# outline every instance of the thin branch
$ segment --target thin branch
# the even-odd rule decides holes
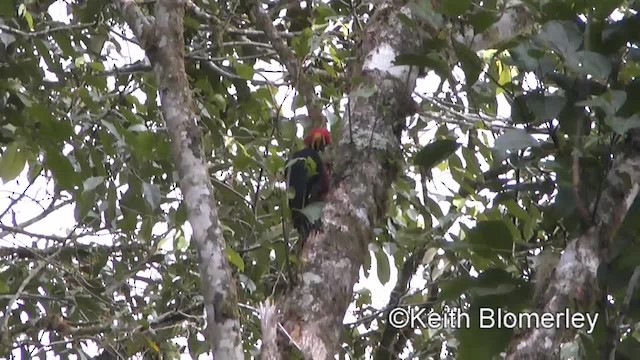
[[[198,6],[191,0],[186,0],[186,13],[201,21],[206,23],[210,22],[218,25],[221,23],[217,17],[210,14]]]
[[[72,203],[74,201],[69,199],[62,202],[56,205],[55,205],[55,200],[51,202],[51,203],[43,212],[36,216],[17,225],[15,228],[24,230],[26,227],[30,226],[39,221],[43,219],[52,213],[67,205]],[[14,231],[9,231],[5,230],[5,231],[0,232],[0,238],[4,238],[5,236],[9,235]]]
[[[389,307],[397,307],[400,303],[400,299],[406,294],[411,280],[426,251],[426,247],[422,247],[407,258],[403,266],[402,270],[390,297]],[[390,357],[389,349],[393,348],[394,344],[397,340],[399,332],[399,328],[392,326],[388,322],[383,331],[379,346],[374,355],[374,359],[385,359]]]
[[[444,100],[428,96],[416,94],[428,103],[438,110],[430,111],[425,110],[417,112],[419,115],[435,121],[460,125],[473,126],[481,128],[484,127],[492,131],[501,131],[511,129],[523,129],[523,128],[508,124],[507,119],[503,119],[486,115],[481,115],[466,113],[462,111],[462,107]],[[530,128],[525,131],[535,134],[550,134],[547,129]]]
[[[12,308],[20,297],[22,293],[26,287],[30,282],[46,265],[50,263],[51,259],[55,258],[61,251],[63,248],[62,246],[59,250],[52,254],[46,259],[39,262],[35,269],[31,270],[26,278],[22,282],[18,288],[16,292],[7,305],[6,309],[4,313],[4,318],[2,324],[0,328],[0,337],[9,336],[9,327],[8,327],[11,311]],[[7,338],[2,340],[8,340]]]
[[[287,69],[292,79],[292,82],[304,99],[307,110],[312,121],[316,126],[326,126],[326,119],[322,113],[322,105],[319,98],[315,93],[314,86],[304,75],[301,67],[294,53],[280,35],[273,24],[272,20],[262,7],[262,2],[257,0],[251,12],[258,26],[265,34],[278,54],[282,63]]]
[[[32,38],[45,36],[50,35],[57,32],[77,30],[80,29],[85,29],[96,25],[96,23],[83,23],[79,24],[76,24],[51,28],[44,30],[29,32],[21,31],[23,30],[13,28],[4,24],[0,24],[0,31],[8,33],[13,35],[22,37],[27,38]]]
[[[32,186],[33,182],[29,182],[29,183],[19,195],[17,198],[11,198],[11,202],[10,203],[0,216],[0,219],[4,217],[12,208],[15,204],[16,204],[24,197],[25,197],[27,192],[31,186]],[[31,198],[34,202],[39,202],[32,198]],[[1,235],[0,238],[2,237]]]
[[[230,42],[226,42],[222,43],[223,48],[224,47],[236,47],[243,46],[259,48],[265,48],[271,50],[276,47],[269,44],[260,42],[252,41],[232,41]],[[276,52],[278,52],[278,49],[276,49]]]
[[[2,234],[20,234],[36,238],[50,240],[58,242],[62,242],[69,238],[68,237],[53,235],[39,234],[28,231],[21,228],[20,227],[8,226],[0,224],[0,229],[3,230]]]
[[[226,32],[233,35],[254,36],[264,36],[265,34],[263,31],[250,29],[240,29],[233,28],[226,30]],[[277,35],[282,38],[292,38],[303,33],[299,31],[297,32],[277,32]]]

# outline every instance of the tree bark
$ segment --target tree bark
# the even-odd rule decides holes
[[[279,306],[283,314],[284,328],[308,359],[332,359],[340,350],[340,337],[344,315],[352,299],[352,289],[358,278],[359,270],[368,254],[368,244],[373,236],[372,229],[386,214],[390,189],[403,167],[399,137],[406,117],[415,113],[416,105],[411,97],[418,74],[418,68],[394,64],[397,55],[422,53],[422,44],[419,32],[407,25],[403,18],[407,17],[420,25],[432,30],[434,25],[416,17],[405,1],[380,1],[372,18],[368,23],[357,51],[358,56],[352,76],[362,76],[366,80],[351,92],[348,112],[344,116],[342,135],[333,147],[334,161],[332,188],[328,196],[322,218],[323,227],[307,239],[301,255],[301,268],[297,285],[280,300]],[[459,34],[452,34],[453,38],[474,50],[478,50],[508,39],[529,29],[533,23],[521,2],[506,5],[501,19],[484,34],[475,35],[470,27],[462,27]]]
[[[284,327],[309,359],[332,359],[339,352],[343,318],[352,298],[352,287],[358,279],[359,270],[368,254],[367,246],[372,236],[372,227],[386,215],[388,191],[401,169],[401,154],[398,128],[402,127],[406,118],[415,107],[411,95],[419,70],[408,66],[394,66],[396,55],[415,52],[420,46],[419,36],[403,24],[400,14],[411,17],[411,11],[401,2],[388,1],[379,5],[365,32],[358,52],[361,56],[356,67],[367,80],[354,91],[372,92],[370,96],[350,96],[350,118],[346,119],[341,138],[335,142],[333,152],[347,156],[336,157],[334,164],[333,185],[323,212],[322,229],[308,238],[301,255],[302,264],[298,284],[279,302],[284,318]]]
[[[201,142],[202,134],[197,124],[199,117],[196,111],[184,64],[184,53],[183,20],[185,8],[184,2],[177,0],[157,0],[155,9],[156,19],[145,17],[132,0],[120,0],[119,4],[129,25],[142,45],[152,63],[157,81],[162,113],[171,139],[174,162],[178,171],[180,188],[187,208],[189,222],[193,230],[192,239],[198,252],[201,283],[201,292],[204,298],[207,323],[207,336],[216,359],[244,359],[235,281],[224,250],[225,244],[212,184],[208,174],[208,168]]]
[[[599,293],[597,278],[598,268],[607,258],[612,242],[626,215],[637,196],[640,189],[640,133],[636,130],[628,138],[625,149],[617,158],[606,179],[606,186],[597,205],[595,222],[586,233],[571,241],[565,249],[556,267],[550,283],[538,308],[539,313],[557,313],[578,306],[579,311],[591,311]],[[506,359],[553,359],[557,358],[562,339],[574,333],[572,328],[529,328],[511,341]]]

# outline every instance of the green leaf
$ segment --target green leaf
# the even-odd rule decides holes
[[[142,242],[146,243],[150,243],[151,238],[153,229],[155,222],[152,217],[147,217],[142,221],[138,235],[138,241],[142,240]]]
[[[350,93],[350,96],[354,97],[360,97],[367,98],[374,94],[376,90],[376,88],[372,86],[368,86],[362,85],[358,87],[355,90]]]
[[[512,82],[511,68],[500,60],[496,59],[494,63],[496,67],[498,74],[498,84],[500,86],[496,88],[496,95],[501,95],[504,91],[504,86]]]
[[[30,12],[26,11],[23,16],[25,20],[26,20],[30,30],[33,31],[34,29],[34,22],[32,14]]]
[[[629,359],[634,358],[640,351],[640,341],[633,336],[628,336],[624,338],[624,339],[617,348],[616,355],[620,354],[620,357],[624,356]],[[601,321],[597,322],[601,324]]]
[[[175,250],[180,252],[184,251],[188,248],[189,244],[189,242],[183,234],[180,234],[175,240]]]
[[[473,251],[482,257],[491,258],[498,254],[502,256],[507,256],[511,254],[512,248],[514,241],[511,232],[505,223],[500,220],[479,221],[474,228],[470,229],[467,233],[469,241],[473,246]]]
[[[615,114],[623,105],[627,98],[627,94],[625,91],[617,90],[611,90],[606,92],[599,96],[594,97],[590,99],[581,101],[575,104],[581,106],[597,107],[603,110],[607,116],[611,116]]]
[[[55,180],[60,187],[67,190],[71,189],[76,183],[76,171],[68,158],[57,151],[53,150],[47,151],[46,158],[46,166],[53,172]]]
[[[78,68],[82,68],[84,64],[85,66],[86,61],[84,57],[82,56],[77,56],[74,61],[74,65]]]
[[[145,132],[150,130],[143,124],[135,124],[126,129],[132,132]]]
[[[442,15],[434,10],[430,0],[415,0],[409,2],[408,6],[411,11],[411,14],[417,17],[418,19],[423,20],[430,24],[436,28],[440,28],[443,24],[444,20]]]
[[[73,46],[71,41],[72,39],[67,32],[56,32],[51,35],[55,41],[60,47],[65,56],[72,57],[77,57],[78,55]]]
[[[10,290],[6,283],[5,278],[2,277],[4,276],[0,276],[0,294],[5,294],[9,292]]]
[[[316,20],[320,20],[320,21],[324,22],[324,19],[328,17],[334,17],[338,15],[332,8],[326,5],[319,4],[319,5],[314,6],[313,10],[316,14]]]
[[[83,192],[87,192],[93,190],[97,187],[104,182],[104,177],[100,176],[96,176],[98,177],[91,177],[87,179],[83,182]]]
[[[260,281],[264,273],[269,269],[270,261],[271,261],[270,256],[271,249],[267,246],[263,246],[253,252],[253,259],[255,259],[255,264],[253,267],[253,275],[255,281]]]
[[[414,164],[419,166],[426,170],[429,170],[450,157],[461,145],[453,139],[438,139],[422,148],[415,156],[414,160]]]
[[[565,64],[579,74],[607,80],[611,72],[611,61],[603,55],[598,53],[587,51],[580,51],[566,58]]]
[[[317,175],[318,171],[317,169],[318,165],[313,158],[309,157],[305,158],[304,159],[304,165],[306,169],[308,176],[312,176]]]
[[[18,147],[16,142],[9,144],[6,150],[2,155],[0,159],[0,180],[1,178],[4,184],[14,179],[20,175],[26,164],[26,152],[22,150]]]
[[[236,73],[241,77],[246,80],[250,80],[252,79],[255,72],[254,68],[252,66],[239,63],[236,63],[234,66]]]
[[[495,325],[490,327],[485,321],[483,328],[480,328],[480,310],[486,311],[491,308],[496,311],[495,307],[490,304],[480,306],[474,303],[468,310],[470,317],[470,326],[461,326],[457,333],[457,338],[459,342],[457,360],[493,359],[499,356],[500,352],[505,351],[505,348],[509,342],[513,330],[503,326],[501,327]]]
[[[146,202],[150,205],[153,210],[157,209],[160,205],[161,201],[161,192],[158,185],[148,183],[144,182],[143,185],[143,196]]]
[[[531,219],[528,213],[517,204],[513,199],[509,199],[503,203],[504,205],[511,214],[524,221],[530,221]]]
[[[480,329],[480,309],[493,309],[495,318],[497,309],[516,313],[521,311],[528,303],[531,297],[527,287],[522,282],[517,280],[507,271],[501,268],[489,268],[478,275],[469,290],[471,294],[471,305],[468,311],[470,318],[470,326],[462,326],[457,334],[460,342],[458,359],[492,359],[505,349],[510,340],[512,330],[504,326],[498,326],[487,321],[487,312],[484,313],[485,321]]]
[[[215,94],[212,98],[212,100],[218,108],[222,110],[226,108],[227,104],[225,99],[223,95],[219,94]]]
[[[635,114],[627,119],[623,118],[612,116],[605,118],[605,123],[613,129],[617,133],[621,135],[626,134],[629,130],[633,129],[640,128],[640,114]]]
[[[124,142],[124,140],[116,127],[112,122],[104,120],[101,120],[102,125],[107,128],[108,131],[120,142]]]
[[[540,146],[540,143],[523,129],[511,129],[506,131],[495,140],[494,149],[500,151],[504,152],[509,151],[515,151],[528,148],[529,147],[536,147]]]
[[[538,120],[545,121],[555,119],[566,104],[566,97],[554,95],[546,96],[539,94],[535,94],[535,96],[530,96],[526,98],[527,107],[531,110]]]
[[[378,249],[375,253],[376,254],[377,274],[379,280],[384,286],[390,279],[390,268],[389,259],[386,253],[382,249]]]
[[[313,31],[309,28],[305,28],[299,36],[296,36],[291,39],[291,47],[295,53],[298,58],[303,58],[308,55],[311,50],[310,41],[313,35]]]
[[[445,15],[452,16],[456,16],[464,14],[468,10],[471,5],[472,0],[446,0],[439,2],[438,6],[436,7],[436,11]]]
[[[469,22],[474,28],[475,33],[477,34],[485,32],[488,29],[500,19],[500,13],[494,10],[481,10],[468,16]]]
[[[499,284],[498,286],[490,287],[473,287],[471,290],[471,294],[479,296],[502,295],[508,294],[512,292],[516,287],[515,285],[511,284]]]
[[[441,289],[440,300],[457,300],[461,294],[465,293],[473,285],[473,281],[469,276],[465,274],[461,274],[461,275],[450,280],[446,280],[442,281],[441,285]]]
[[[245,265],[244,261],[240,254],[227,245],[225,249],[226,254],[229,261],[229,262],[235,266],[242,272],[244,271]]]
[[[423,67],[427,69],[433,70],[440,76],[446,78],[450,76],[451,71],[447,62],[443,58],[441,54],[437,53],[430,53],[425,55],[405,54],[400,55],[396,57],[394,65],[405,65],[418,66]]]
[[[583,41],[582,33],[574,22],[562,21],[557,21],[553,20],[545,24],[537,37],[551,49],[558,52],[560,54],[566,59],[568,59],[575,54],[576,50],[579,48]]]
[[[470,86],[476,83],[482,70],[484,65],[481,59],[477,55],[477,54],[464,44],[457,42],[453,42],[454,48],[462,66],[463,72],[464,70],[466,80],[466,84]],[[446,3],[455,3],[458,1],[446,1]]]
[[[429,265],[430,265],[433,260],[437,254],[438,252],[438,248],[434,247],[430,247],[430,248],[426,250],[422,260],[422,264]]]
[[[6,18],[4,19],[8,19],[12,17],[16,14],[16,1],[14,0],[4,0],[0,1],[0,16]]]
[[[103,48],[105,43],[109,40],[109,36],[103,33],[99,32],[93,34],[86,42],[88,50],[93,52],[100,53]],[[114,46],[118,47],[117,42]],[[99,1],[95,1],[96,3]],[[65,35],[65,33],[61,33]]]

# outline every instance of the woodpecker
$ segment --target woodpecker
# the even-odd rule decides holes
[[[305,148],[293,154],[291,164],[287,171],[288,187],[294,191],[294,197],[289,199],[289,205],[293,224],[299,234],[299,240],[301,244],[304,241],[313,227],[318,224],[312,224],[307,217],[301,210],[313,203],[323,201],[329,190],[330,184],[330,165],[322,160],[321,154],[327,146],[331,144],[331,137],[329,131],[324,128],[315,128],[310,130],[308,134],[304,139]]]

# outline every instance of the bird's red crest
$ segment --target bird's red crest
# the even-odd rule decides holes
[[[323,150],[325,146],[330,145],[332,141],[330,132],[325,128],[314,128],[309,131],[308,136],[304,138],[304,143],[309,147],[318,150]]]

